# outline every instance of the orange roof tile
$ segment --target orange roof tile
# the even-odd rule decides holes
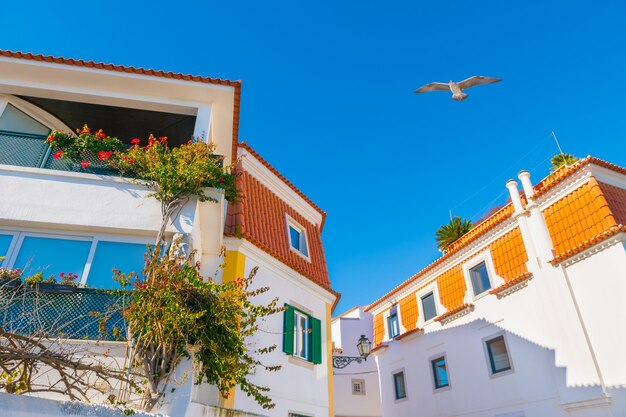
[[[606,199],[607,203],[613,214],[616,223],[622,225],[626,225],[626,189],[603,183],[598,183]]]
[[[250,174],[242,169],[240,164],[238,168],[239,174],[236,182],[242,196],[241,201],[228,207],[225,235],[236,236],[242,237],[327,290],[331,290],[330,283],[321,237],[321,229],[311,223],[279,197]],[[287,214],[305,228],[308,242],[308,250],[310,261],[305,258],[290,248],[287,232],[286,221]]]
[[[516,227],[511,231],[495,241],[490,245],[490,249],[496,273],[507,282],[508,282],[527,272],[526,262],[528,261],[528,257],[521,234],[520,228]]]
[[[414,294],[410,294],[399,301],[400,314],[403,326],[407,331],[411,331],[417,328],[417,321],[419,313],[416,296]]]
[[[245,149],[267,168],[273,173],[282,181],[301,197],[317,211],[322,215],[322,222],[320,226],[322,230],[325,222],[326,216],[326,212],[320,208],[308,197],[284,176],[258,153],[245,142],[243,142],[238,145],[242,148]]]
[[[449,269],[439,276],[437,277],[440,301],[442,305],[449,311],[451,311],[463,305],[463,301],[466,290],[466,285],[461,265],[459,264]]]
[[[11,58],[73,66],[97,69],[122,73],[128,73],[172,79],[234,87],[233,130],[232,159],[236,160],[236,151],[238,139],[240,112],[241,87],[242,83],[240,80],[234,81],[217,78],[150,69],[139,67],[127,66],[69,58],[57,57],[49,55],[26,53],[0,49],[0,56]]]
[[[374,334],[374,346],[380,345],[384,339],[384,325],[383,312],[375,315],[373,320]]]
[[[467,304],[462,304],[455,308],[446,312],[446,313],[442,314],[438,316],[434,319],[435,321],[440,322],[444,321],[445,319],[454,315],[464,310],[469,308],[473,310],[474,305],[466,303]]]
[[[560,257],[608,230],[617,224],[600,186],[593,176],[588,181],[578,188],[544,210],[544,215],[549,232],[552,239],[555,255]]]
[[[526,272],[514,278],[507,281],[503,284],[489,291],[490,294],[497,294],[503,291],[508,288],[512,287],[518,283],[523,281],[531,277],[532,277],[532,273],[528,272]]]
[[[473,229],[453,243],[442,256],[368,306],[364,311],[370,311],[380,304],[389,297],[399,292],[424,276],[430,271],[451,257],[465,247],[482,236],[487,232],[510,217],[514,211],[512,204],[508,204],[481,222],[475,225]],[[603,160],[589,156],[570,166],[563,166],[534,186],[535,192],[534,200],[588,164],[592,164],[626,175],[626,168],[621,167]],[[516,279],[514,271],[525,269],[521,262],[527,255],[517,250],[513,250],[517,253],[515,261],[507,261],[508,266],[502,262],[498,262],[502,277],[506,279]],[[459,288],[452,290],[458,294]],[[562,257],[558,256],[553,262]],[[452,297],[457,300],[458,295]],[[525,198],[522,194],[523,203]]]

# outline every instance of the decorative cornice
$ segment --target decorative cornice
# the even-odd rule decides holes
[[[619,225],[612,227],[608,230],[584,242],[577,247],[562,254],[549,261],[552,265],[556,266],[560,264],[566,267],[572,265],[593,255],[626,240],[626,235],[622,234],[626,232],[626,226]]]
[[[400,335],[395,338],[397,340],[402,340],[411,336],[414,335],[416,336],[421,335],[424,333],[424,329],[418,327],[416,328],[408,331]]]
[[[529,271],[518,276],[504,284],[496,288],[493,289],[488,293],[496,295],[498,299],[505,297],[527,286],[529,281],[531,280],[533,276]]]
[[[474,311],[474,304],[464,304],[443,314],[435,318],[434,320],[441,323],[442,326],[447,324],[450,322],[468,314]]]

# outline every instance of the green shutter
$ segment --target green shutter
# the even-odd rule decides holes
[[[286,309],[284,312],[283,342],[283,352],[289,355],[293,355],[294,351],[294,307],[293,307],[285,303]]]
[[[311,356],[310,361],[316,364],[322,364],[322,334],[321,321],[315,318],[310,317],[311,329],[312,332],[310,340],[311,340]]]

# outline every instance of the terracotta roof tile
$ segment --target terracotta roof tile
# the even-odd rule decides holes
[[[526,262],[528,261],[528,257],[521,234],[520,228],[517,227],[492,243],[490,248],[495,270],[498,275],[508,282],[527,272]]]
[[[326,212],[320,208],[308,197],[284,176],[258,153],[245,142],[243,142],[238,145],[242,148],[245,149],[267,168],[273,173],[282,181],[301,197],[317,211],[322,215],[322,222],[320,227],[323,229],[326,217]]]
[[[410,294],[399,301],[400,314],[403,326],[407,331],[411,331],[417,328],[417,321],[419,312],[418,308],[417,301],[415,294]]]
[[[412,334],[417,333],[423,333],[424,331],[424,329],[415,327],[415,328],[412,329],[407,331],[400,335],[395,338],[397,340],[401,340],[407,337]]]
[[[384,339],[384,331],[385,333],[384,325],[384,321],[383,316],[384,312],[375,315],[373,320],[374,334],[374,346],[379,346]]]
[[[466,290],[466,285],[461,265],[458,264],[437,277],[439,293],[441,303],[448,311],[452,311],[463,305],[463,301]]]
[[[392,295],[396,294],[422,277],[465,247],[482,236],[487,232],[510,217],[514,211],[512,204],[508,204],[483,221],[475,225],[472,230],[453,243],[445,254],[368,306],[364,311],[370,311]],[[534,186],[535,194],[534,199],[543,194],[588,164],[592,164],[626,175],[626,168],[621,167],[603,160],[589,156],[572,165],[562,167]],[[510,277],[516,270],[525,268],[520,261],[527,255],[513,249],[509,249],[517,253],[515,261],[507,261],[508,267],[503,262],[498,262],[502,278],[515,279]],[[585,228],[593,228],[592,222],[589,218],[589,207],[586,207],[587,212],[577,213],[582,224],[586,224]],[[566,236],[565,240],[569,241],[568,246],[575,244],[575,239]],[[623,205],[614,204],[620,210],[626,210]],[[560,255],[552,261],[557,263],[556,259],[563,259]],[[589,196],[585,198],[588,203],[592,201]],[[452,290],[458,294],[459,289],[457,288]],[[451,298],[458,299],[458,295]],[[560,234],[559,239],[563,238]]]
[[[611,210],[617,224],[626,225],[626,189],[603,183],[598,183],[606,199],[608,205]]]
[[[435,321],[440,322],[444,321],[445,319],[454,315],[466,309],[473,309],[475,305],[466,303],[467,304],[462,304],[455,308],[446,312],[446,313],[442,314],[438,316],[434,319]]]
[[[512,287],[518,283],[523,281],[531,277],[532,277],[532,273],[528,272],[525,272],[516,277],[505,282],[506,283],[489,291],[490,294],[497,294],[503,291],[508,288]]]
[[[228,206],[226,229],[225,233],[230,236],[242,237],[327,290],[331,290],[330,283],[321,237],[321,230],[307,220],[295,210],[250,174],[242,169],[239,163],[239,174],[237,180],[237,186],[242,195],[241,202]],[[308,250],[310,261],[305,258],[290,248],[287,232],[286,221],[287,214],[305,228],[308,242]]]

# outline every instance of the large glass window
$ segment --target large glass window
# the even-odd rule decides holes
[[[73,273],[81,277],[89,254],[92,243],[91,241],[29,236],[25,236],[19,250],[18,255],[13,267],[23,270],[26,277],[41,271],[46,277],[54,273],[58,280],[60,272],[69,273]]]
[[[404,374],[403,372],[399,372],[394,374],[393,374],[395,397],[396,400],[406,398],[406,394]]]
[[[12,241],[13,237],[13,235],[4,234],[0,234],[0,258],[7,255],[8,254],[8,250]],[[0,265],[2,265],[3,261],[1,259],[0,261]]]
[[[92,288],[107,288],[105,289],[119,288],[119,283],[113,280],[113,268],[125,273],[133,271],[140,275],[144,267],[144,258],[147,248],[145,244],[140,244],[104,241],[98,241],[96,249],[87,280],[86,285]]]
[[[470,277],[474,293],[475,296],[480,294],[490,289],[491,285],[487,268],[485,262],[481,262],[480,264],[474,267],[469,270]]]
[[[433,373],[435,388],[437,389],[449,386],[449,381],[448,374],[445,357],[441,357],[431,360],[431,364]]]
[[[434,294],[435,293],[431,292],[421,297],[422,306],[424,317],[424,321],[429,321],[437,316]]]
[[[50,133],[50,129],[10,104],[7,104],[4,111],[0,116],[0,130],[21,133],[40,135],[47,135]]]
[[[511,369],[511,364],[505,340],[503,336],[499,336],[485,342],[486,343],[490,364],[490,369],[492,374],[507,371]]]

